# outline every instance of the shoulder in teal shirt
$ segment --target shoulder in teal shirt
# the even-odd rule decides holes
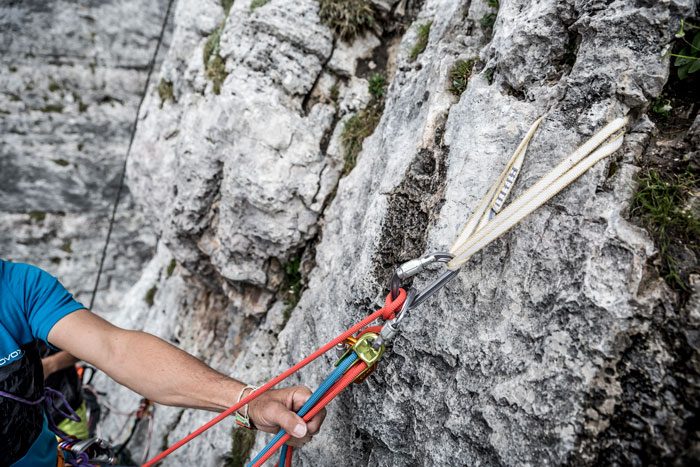
[[[56,278],[34,266],[0,260],[0,390],[28,400],[37,400],[43,395],[43,372],[36,344],[37,339],[45,341],[52,327],[61,319],[70,313],[86,307],[73,299]],[[23,467],[54,467],[56,463],[56,441],[54,435],[48,430],[42,406],[29,406],[0,396],[0,450],[3,454],[0,466]]]

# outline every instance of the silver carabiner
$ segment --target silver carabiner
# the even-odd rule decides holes
[[[392,339],[398,332],[399,323],[405,318],[409,311],[421,304],[441,289],[459,273],[459,269],[453,271],[451,270],[445,272],[421,291],[419,292],[412,288],[407,292],[407,296],[401,309],[397,315],[386,323],[374,345],[381,344]],[[390,283],[390,287],[392,300],[394,300],[399,296],[400,281],[414,276],[421,272],[427,266],[436,262],[447,263],[454,257],[452,254],[444,252],[437,252],[409,261],[401,265],[393,274]]]

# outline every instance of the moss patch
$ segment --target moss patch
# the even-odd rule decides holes
[[[228,15],[230,10],[230,9],[234,3],[234,0],[221,0],[221,5],[223,9],[225,14]]]
[[[171,277],[176,267],[176,260],[173,258],[169,264],[166,271],[166,274],[168,278]]]
[[[173,82],[166,80],[162,77],[157,88],[158,93],[161,100],[159,107],[161,109],[166,101],[176,102],[174,97],[173,90]]]
[[[35,222],[41,222],[45,219],[46,215],[45,211],[33,210],[29,212],[30,221]]]
[[[409,54],[409,59],[413,61],[424,51],[428,43],[430,31],[432,25],[432,21],[418,26],[417,35],[417,39]]]
[[[241,427],[235,426],[232,430],[231,439],[232,437],[232,449],[230,454],[225,461],[225,467],[244,467],[249,457],[255,442],[255,432]]]
[[[60,90],[60,86],[58,83],[51,81],[48,87],[49,91],[54,92]]]
[[[40,111],[44,113],[61,113],[63,110],[63,105],[57,104],[50,104],[40,108]]]
[[[73,241],[69,240],[63,244],[60,248],[60,250],[64,251],[66,253],[71,254],[73,253],[72,246],[72,242]]]
[[[203,62],[205,70],[205,75],[213,84],[213,91],[216,95],[220,94],[221,87],[227,75],[224,61],[220,54],[220,40],[225,24],[225,20],[208,38],[203,51]]]
[[[144,297],[144,301],[146,302],[149,307],[149,308],[153,306],[154,302],[154,298],[156,293],[158,289],[156,285],[153,285],[146,293]]]
[[[375,12],[370,1],[366,0],[319,0],[320,5],[319,16],[323,23],[330,28],[336,38],[347,41],[350,41],[369,28],[375,23]]]
[[[450,71],[449,77],[450,79],[450,86],[449,91],[455,95],[460,96],[466,90],[469,78],[471,74],[475,61],[473,58],[468,60],[463,60],[457,61]]]

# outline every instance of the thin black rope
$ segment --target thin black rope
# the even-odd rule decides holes
[[[151,59],[143,91],[137,109],[132,126],[129,142],[124,160],[116,197],[113,207],[110,220],[106,239],[103,250],[95,283],[88,308],[92,310],[100,281],[110,239],[115,219],[123,188],[127,163],[133,143],[141,108],[148,90],[151,77],[162,41],[164,36],[170,13],[173,0],[169,0],[165,15],[154,53]]]

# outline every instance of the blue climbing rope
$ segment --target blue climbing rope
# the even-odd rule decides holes
[[[297,413],[300,417],[304,416],[343,375],[358,359],[357,353],[353,352],[341,361],[332,373],[328,376]],[[246,467],[251,467],[287,433],[282,429],[265,447]],[[284,467],[284,462],[286,458],[286,450],[283,450],[280,459],[280,467]]]

